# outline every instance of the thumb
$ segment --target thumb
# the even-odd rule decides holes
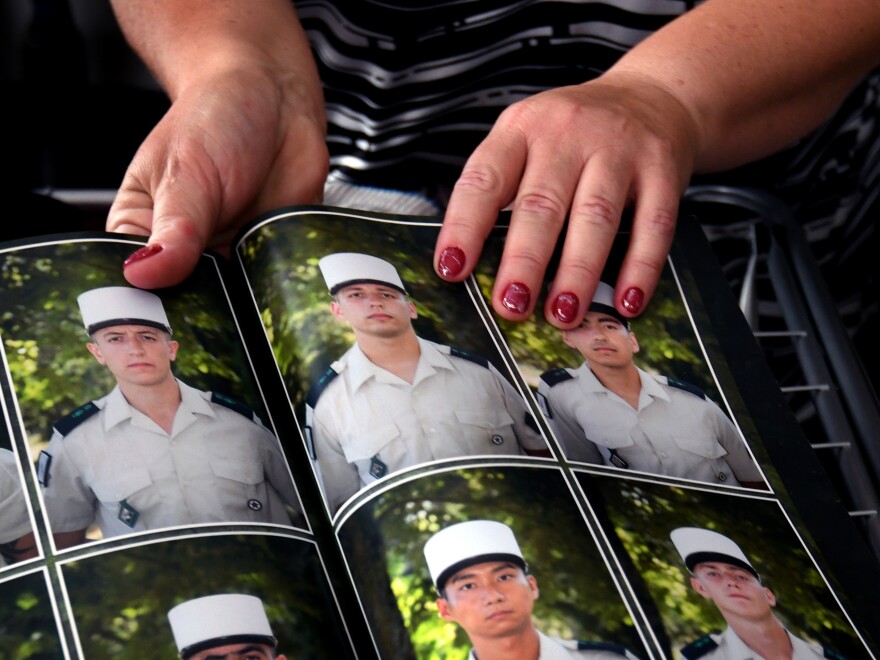
[[[147,245],[137,250],[124,261],[124,277],[134,286],[147,289],[168,287],[179,283],[192,273],[212,234],[219,205],[217,201],[220,197],[219,184],[210,185],[211,178],[189,176],[183,171],[169,181],[159,181],[154,199],[141,188],[137,191],[123,185],[108,216],[107,228],[112,231],[149,236]]]

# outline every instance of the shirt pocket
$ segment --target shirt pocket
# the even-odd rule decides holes
[[[153,483],[149,473],[146,469],[138,468],[132,468],[108,473],[96,478],[91,485],[97,499],[102,502],[121,502],[150,487]]]
[[[251,460],[234,460],[219,458],[215,458],[210,461],[211,471],[216,477],[252,486],[260,484],[264,481],[264,472],[259,461]]]
[[[476,446],[463,448],[462,453],[468,453],[474,449],[479,453],[519,453],[519,446],[514,428],[514,420],[506,409],[493,407],[482,409],[464,409],[455,411],[455,418],[460,427],[461,433],[452,435],[463,439],[471,438]]]
[[[371,430],[358,433],[357,438],[344,444],[342,448],[346,459],[350,463],[370,459],[378,454],[388,444],[401,436],[400,428],[395,424],[389,424]]]
[[[673,439],[676,445],[684,451],[709,459],[718,459],[726,455],[727,452],[714,435],[704,432],[698,433],[683,433],[674,435]]]

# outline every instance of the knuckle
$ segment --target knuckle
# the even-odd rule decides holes
[[[503,179],[501,175],[496,169],[484,164],[466,165],[454,187],[463,191],[468,191],[482,193],[488,193],[497,191],[502,188]]]
[[[647,216],[647,221],[650,231],[654,234],[660,234],[665,236],[673,234],[677,221],[677,215],[668,209],[657,209]]]
[[[514,210],[549,218],[555,219],[564,216],[567,210],[567,205],[563,203],[560,196],[552,191],[546,190],[538,190],[524,193],[519,196],[515,204]]]
[[[614,202],[607,197],[599,195],[590,195],[576,206],[573,210],[572,215],[578,217],[586,219],[590,222],[599,225],[616,227],[619,221],[621,210]]]
[[[566,261],[560,265],[560,272],[565,272],[566,278],[571,281],[580,283],[600,280],[603,270],[594,263],[575,257],[570,260]]]

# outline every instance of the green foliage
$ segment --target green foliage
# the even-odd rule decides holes
[[[415,658],[465,658],[470,645],[465,632],[437,616],[436,597],[421,553],[425,542],[435,531],[457,522],[482,518],[500,521],[512,526],[541,592],[533,614],[538,628],[548,634],[568,638],[615,641],[642,655],[642,648],[626,610],[580,512],[559,471],[538,468],[496,467],[463,469],[440,473],[398,484],[357,511],[341,530],[340,537],[362,593],[376,571],[386,571],[385,589],[394,593],[391,605],[397,612],[379,609],[385,605],[377,600],[375,609],[367,608],[373,627],[404,626]],[[369,547],[359,544],[356,538],[370,532],[382,542]]]
[[[86,290],[104,286],[127,286],[122,274],[121,263],[135,247],[131,242],[120,241],[81,241],[43,244],[0,253],[0,294],[4,302],[0,317],[0,333],[27,432],[34,452],[49,439],[53,422],[88,401],[105,395],[115,384],[112,375],[89,354],[85,345],[87,341],[75,297]],[[218,390],[241,399],[261,413],[262,407],[239,335],[214,263],[206,257],[193,276],[183,285],[157,292],[162,299],[180,349],[174,367],[175,374],[190,385],[205,390]]]
[[[41,573],[34,573],[19,578],[0,583],[0,660],[47,660],[63,657],[58,632],[44,578]]]
[[[594,506],[608,516],[609,531],[618,537],[631,560],[630,577],[634,583],[643,585],[658,610],[662,626],[675,649],[711,631],[723,630],[727,625],[714,605],[697,594],[690,586],[690,575],[668,536],[673,529],[683,526],[706,527],[730,537],[739,545],[761,575],[763,583],[777,596],[776,616],[797,635],[825,643],[845,655],[860,657],[864,652],[833,595],[817,570],[777,502],[766,498],[734,497],[721,493],[613,478],[581,475],[580,480]]]
[[[291,658],[350,658],[346,640],[339,634],[342,624],[314,547],[311,543],[276,536],[256,535],[221,535],[173,540],[123,549],[115,552],[75,561],[65,565],[63,572],[85,656],[91,659],[134,659],[177,656],[166,612],[176,604],[192,598],[219,593],[244,593],[262,598],[274,633],[279,640],[279,650]]]
[[[325,255],[340,252],[365,252],[386,260],[395,265],[419,314],[414,326],[418,336],[474,352],[502,366],[498,353],[464,286],[447,284],[439,280],[433,270],[432,253],[438,227],[352,220],[339,216],[308,213],[262,225],[249,234],[238,249],[277,362],[289,395],[295,406],[301,406],[312,384],[329,365],[353,345],[354,337],[348,325],[337,321],[330,312],[331,299],[318,267],[318,260]]]

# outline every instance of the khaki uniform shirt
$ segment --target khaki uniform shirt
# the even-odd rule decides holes
[[[743,642],[732,628],[728,627],[723,633],[708,635],[682,649],[682,656],[691,660],[754,660],[764,660],[764,658],[756,653]],[[786,631],[792,644],[793,651],[791,660],[813,660],[826,658],[825,651],[821,645],[809,643]],[[832,657],[841,657],[835,653]]]
[[[371,362],[356,344],[331,366],[333,378],[320,393],[316,402],[310,397],[311,408],[307,413],[313,453],[331,512],[363,487],[396,470],[434,460],[471,455],[500,455],[521,454],[526,450],[547,450],[546,443],[534,426],[534,421],[522,397],[493,366],[455,355],[449,348],[419,338],[420,356],[412,384]]]
[[[619,660],[623,657],[635,660],[635,656],[622,647],[616,647],[616,645],[607,645],[609,649],[598,648],[606,645],[593,645],[571,640],[564,640],[549,637],[538,631],[540,646],[538,660],[563,660],[591,658],[598,660]],[[469,660],[479,660],[472,648],[469,655]],[[610,650],[611,647],[619,648],[619,651]]]
[[[41,454],[38,467],[46,508],[53,533],[84,529],[96,521],[105,537],[170,526],[215,522],[292,523],[286,505],[299,514],[301,510],[277,439],[254,418],[211,401],[211,395],[178,382],[181,398],[170,435],[145,415],[130,406],[117,386],[108,396],[94,402],[94,412],[64,436],[56,430],[46,450]]]
[[[0,449],[0,545],[16,541],[32,530],[21,480],[16,465],[16,457],[12,451],[5,449]],[[0,554],[0,567],[7,565],[4,559]]]
[[[551,372],[558,378],[543,376],[539,384],[538,400],[568,460],[582,461],[719,484],[737,485],[742,481],[761,481],[760,474],[735,426],[716,404],[699,394],[671,385],[666,377],[654,377],[640,369],[641,389],[637,410],[602,385],[585,362],[578,370],[564,369],[569,378],[559,378],[560,371]]]

